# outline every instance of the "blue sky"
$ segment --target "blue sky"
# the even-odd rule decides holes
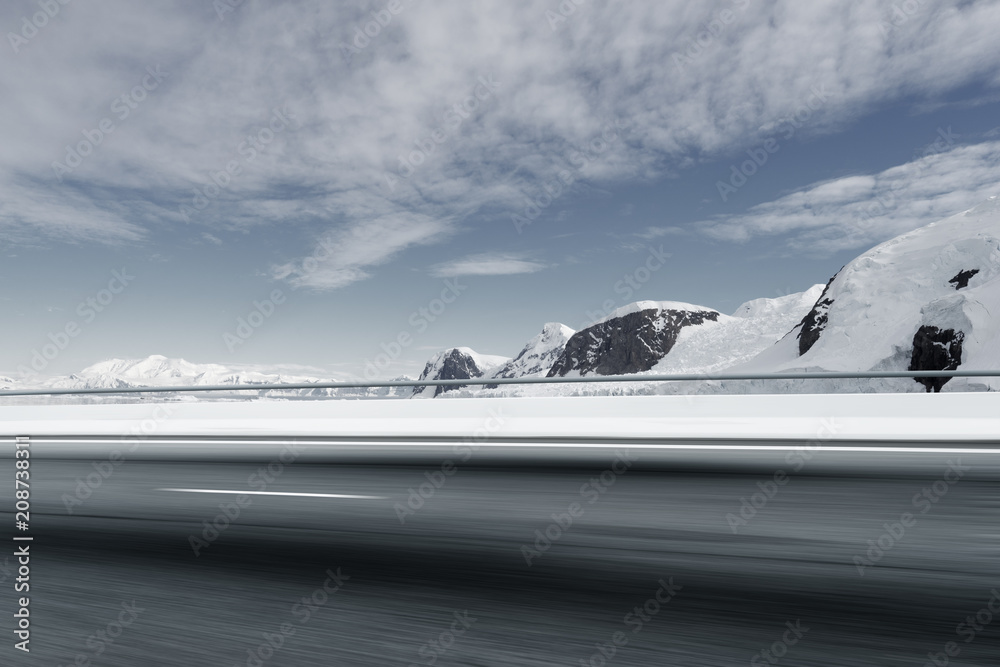
[[[687,301],[731,312],[743,301],[798,292],[827,279],[850,259],[878,242],[968,208],[1000,190],[1000,6],[990,2],[772,2],[745,0],[646,3],[511,1],[421,3],[203,2],[41,4],[16,0],[0,8],[0,91],[4,149],[0,157],[0,302],[6,315],[0,334],[0,373],[14,376],[49,344],[41,375],[70,373],[100,360],[161,354],[191,360],[358,377],[383,352],[377,375],[416,374],[433,351],[460,344],[491,354],[512,355],[549,320],[580,328],[611,307],[642,299]],[[670,256],[655,272],[643,272],[651,253]]]

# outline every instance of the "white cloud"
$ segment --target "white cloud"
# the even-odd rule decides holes
[[[213,231],[306,223],[329,225],[329,237],[363,251],[357,260],[340,253],[319,271],[303,273],[301,257],[274,272],[297,285],[325,290],[352,283],[409,247],[441,240],[457,223],[484,209],[506,221],[505,211],[523,208],[524,190],[541,195],[540,183],[568,167],[608,122],[619,121],[622,137],[576,172],[579,179],[601,185],[651,178],[758,141],[764,129],[795,112],[818,87],[830,93],[809,124],[814,132],[830,130],[894,99],[917,92],[934,101],[948,91],[976,82],[998,86],[1000,4],[959,0],[928,0],[896,28],[880,29],[893,16],[891,0],[825,0],[604,2],[589,0],[552,31],[544,13],[557,5],[549,0],[448,1],[410,4],[348,63],[340,50],[383,4],[245,2],[220,21],[211,3],[110,1],[67,7],[16,54],[0,58],[0,126],[8,129],[0,159],[0,233],[16,239],[45,238],[133,242],[166,225],[190,234],[179,208],[234,162],[239,170],[190,224]],[[107,117],[116,126],[60,186],[51,167]],[[148,68],[160,65],[169,75],[122,119],[112,110],[115,98],[141,84]],[[675,56],[687,54],[719,9],[743,6],[735,21],[680,67]],[[266,128],[275,108],[295,114],[296,128],[278,134],[249,158],[243,142]],[[422,147],[435,148],[407,178],[398,173],[399,161]],[[0,5],[0,24],[18,27],[26,4]],[[473,100],[481,76],[499,83],[491,97]],[[470,98],[477,108],[455,116],[448,111]],[[27,196],[13,196],[27,180],[36,184]],[[378,251],[374,237],[398,233],[400,240],[383,239]],[[385,222],[396,217],[419,221],[394,226]]]
[[[122,207],[101,207],[81,192],[65,186],[55,185],[44,187],[32,182],[18,179],[11,183],[0,182],[0,235],[12,244],[30,243],[39,240],[70,242],[97,242],[111,244],[138,242],[148,235],[144,228],[127,220]]]
[[[525,259],[523,255],[496,253],[485,253],[470,256],[460,259],[436,265],[431,268],[431,274],[440,278],[467,276],[487,276],[525,274],[538,272],[548,267],[544,264]]]
[[[639,238],[650,240],[667,236],[684,235],[690,232],[682,227],[674,226],[667,226],[659,227],[653,226],[635,234]]]
[[[866,247],[972,207],[1000,191],[1000,142],[994,141],[943,150],[873,175],[856,175],[814,184],[773,201],[754,206],[745,213],[718,217],[695,224],[702,232],[718,240],[744,242],[754,237],[791,235],[782,245],[787,251],[825,254],[839,250]]]
[[[429,243],[449,234],[450,226],[446,221],[438,221],[423,217],[408,215],[399,215],[336,228],[319,239],[312,253],[303,259],[272,267],[272,278],[289,281],[293,286],[315,289],[336,289],[369,277],[368,269],[391,260],[396,254],[411,246]]]

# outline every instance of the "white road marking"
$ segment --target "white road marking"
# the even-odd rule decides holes
[[[300,497],[336,498],[359,499],[387,499],[383,496],[340,494],[305,493],[285,492],[275,492],[235,490],[197,489],[161,488],[156,491],[192,493],[234,494],[274,496]]]

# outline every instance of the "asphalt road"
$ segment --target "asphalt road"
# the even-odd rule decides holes
[[[954,666],[1000,664],[1000,475],[980,457],[909,454],[883,455],[869,465],[823,467],[818,457],[786,464],[730,465],[722,453],[712,466],[643,464],[641,451],[623,451],[583,465],[470,460],[451,469],[425,462],[323,462],[297,458],[244,461],[180,461],[34,458],[31,466],[30,655],[14,649],[16,558],[11,547],[0,559],[3,598],[0,664],[154,667],[162,665],[465,665],[685,665],[925,665],[930,653]],[[2,522],[13,527],[14,461],[1,461]]]

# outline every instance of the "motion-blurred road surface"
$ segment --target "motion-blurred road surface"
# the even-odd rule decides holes
[[[840,453],[837,462],[855,458],[856,466],[824,465],[825,451],[755,461],[751,452],[728,464],[727,452],[705,452],[703,463],[650,462],[643,451],[612,444],[602,460],[572,463],[451,459],[453,464],[396,460],[309,461],[289,453],[240,461],[128,460],[108,465],[104,456],[31,460],[31,654],[14,650],[15,546],[0,556],[3,602],[2,665],[161,666],[305,665],[570,666],[923,665],[933,656],[952,665],[1000,665],[1000,475],[988,455],[906,452],[875,455]],[[4,458],[0,494],[13,498],[14,461]],[[1,519],[14,529],[13,502],[6,502]]]

